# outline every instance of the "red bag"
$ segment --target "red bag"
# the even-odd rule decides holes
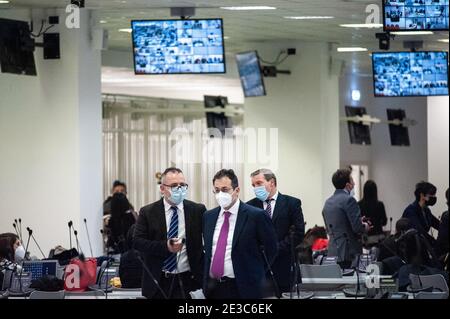
[[[95,258],[88,258],[83,261],[78,258],[73,258],[70,263],[66,266],[64,276],[64,288],[66,291],[79,292],[83,292],[87,290],[90,285],[95,285],[96,281],[97,273],[97,262]]]

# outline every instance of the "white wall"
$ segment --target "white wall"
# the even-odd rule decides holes
[[[416,183],[422,180],[427,180],[428,176],[427,151],[427,103],[426,98],[411,97],[407,98],[375,98],[373,92],[373,83],[371,77],[362,77],[347,75],[340,79],[340,111],[341,117],[345,117],[345,106],[362,106],[367,108],[368,114],[379,119],[387,120],[386,110],[390,108],[397,109],[405,109],[407,117],[418,121],[418,125],[410,127],[409,131],[411,143],[411,147],[403,147],[391,146],[388,126],[384,124],[373,125],[371,133],[372,139],[372,146],[351,145],[346,123],[341,122],[340,128],[341,150],[341,165],[346,166],[350,164],[364,164],[369,166],[369,178],[375,180],[378,185],[380,201],[384,201],[388,216],[393,217],[393,225],[400,218],[406,206],[414,200],[413,194]],[[361,93],[361,102],[355,102],[351,100],[351,89],[359,89]]]
[[[436,216],[440,216],[445,211],[449,209],[446,204],[445,193],[449,186],[449,99],[447,95],[443,97],[432,97],[428,98],[428,167],[429,181],[438,187],[438,204],[433,208],[433,212]]]
[[[328,47],[324,44],[301,44],[289,42],[277,44],[262,44],[254,47],[265,60],[270,60],[276,57],[280,49],[285,49],[289,47],[297,47],[298,55],[291,57],[278,68],[291,70],[293,75],[280,75],[276,78],[266,78],[267,97],[249,98],[245,100],[245,109],[244,124],[245,128],[278,128],[279,143],[278,148],[278,154],[271,154],[278,157],[279,162],[278,167],[267,167],[275,170],[278,178],[280,192],[300,198],[303,202],[304,215],[309,228],[316,224],[323,225],[322,211],[324,200],[332,194],[331,175],[339,166],[338,102],[338,80],[336,76],[330,77],[328,73]],[[247,163],[245,171],[246,179],[244,183],[246,201],[254,197],[250,183],[250,175],[254,170],[267,165]]]
[[[22,218],[24,227],[31,227],[45,254],[59,243],[68,248],[69,243],[67,222],[72,219],[80,234],[81,245],[88,256],[89,249],[86,239],[86,233],[82,224],[83,218],[89,218],[91,236],[94,241],[94,254],[101,253],[100,227],[101,223],[102,186],[100,64],[100,53],[91,50],[88,45],[90,38],[87,28],[69,30],[60,25],[62,59],[43,61],[41,48],[35,51],[38,77],[22,76],[0,73],[0,134],[2,138],[0,147],[0,232],[11,232],[14,218]],[[7,18],[28,19],[29,11],[8,11]],[[36,246],[30,244],[32,255],[39,256]],[[88,25],[88,16],[82,15],[82,26]],[[65,21],[65,17],[61,16],[59,21]],[[1,13],[6,17],[6,11]]]

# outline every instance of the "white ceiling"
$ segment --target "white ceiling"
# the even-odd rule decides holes
[[[367,5],[375,3],[381,4],[381,0],[226,0],[86,0],[86,7],[93,9],[96,21],[105,20],[103,27],[109,30],[110,38],[109,44],[111,49],[130,50],[131,46],[130,34],[117,31],[123,28],[130,28],[130,19],[150,19],[171,17],[169,7],[186,7],[193,6],[197,8],[196,17],[202,18],[215,17],[220,17],[224,18],[225,34],[229,38],[226,42],[227,53],[232,54],[248,48],[254,42],[268,42],[289,40],[331,42],[339,46],[362,46],[372,50],[378,50],[378,42],[375,38],[374,34],[383,30],[349,29],[338,26],[344,23],[364,23],[367,15],[365,11]],[[370,57],[366,52],[357,54],[338,54],[341,58],[347,60],[348,72],[367,73],[370,69]],[[13,6],[17,6],[41,8],[64,8],[70,0],[11,0]],[[441,32],[434,35],[412,37],[416,40],[425,40],[425,48],[432,49],[447,50],[449,45],[436,40],[448,37],[448,33]],[[224,6],[237,6],[240,5],[261,5],[278,7],[278,10],[260,11],[230,11],[219,9]],[[336,17],[329,20],[287,20],[282,17],[289,16],[303,16],[305,15],[327,15]],[[393,42],[392,49],[401,49],[403,37]]]

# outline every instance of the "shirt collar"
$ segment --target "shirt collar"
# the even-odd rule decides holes
[[[277,191],[274,196],[273,196],[271,200],[275,201],[276,202],[279,195],[279,192]]]
[[[238,199],[234,205],[228,210],[225,210],[231,213],[233,215],[237,215],[239,211],[240,204],[240,200]],[[220,214],[223,215],[225,211],[222,207],[221,210]]]
[[[171,211],[172,205],[171,205],[167,202],[166,198],[163,199],[165,211],[166,213],[170,213]],[[184,207],[184,202],[181,202],[180,204],[175,207],[179,208],[177,209],[183,211]]]

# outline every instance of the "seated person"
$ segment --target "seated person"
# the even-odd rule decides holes
[[[397,240],[405,233],[412,228],[410,221],[406,218],[402,218],[396,222],[396,233],[388,237],[380,243],[379,250],[378,261],[382,261],[388,258],[396,256],[399,254],[399,249]]]
[[[10,233],[6,233],[4,234],[0,234],[0,289],[3,284],[4,272],[9,270],[10,271],[16,271],[20,270],[20,266],[18,264],[22,262],[25,258],[25,251],[17,235]]]
[[[127,235],[126,242],[126,250],[121,256],[119,270],[119,275],[121,282],[122,288],[129,289],[142,287],[142,279],[143,267],[140,261],[138,259],[136,255],[140,253],[133,248],[133,239],[134,235],[135,225],[132,225]]]

